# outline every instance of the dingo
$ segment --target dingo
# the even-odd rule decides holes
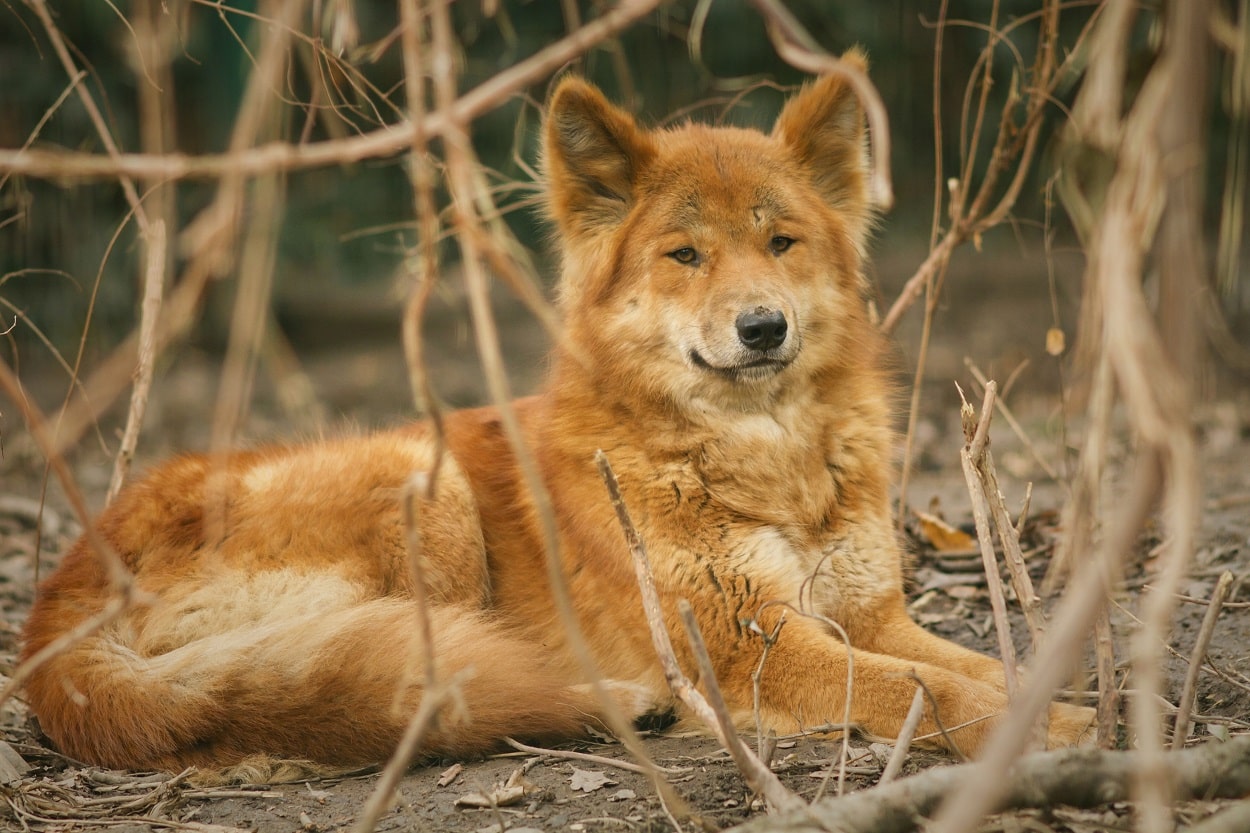
[[[770,633],[785,608],[811,610],[845,628],[851,649],[819,619],[790,613],[765,664],[758,713],[780,733],[843,720],[848,649],[855,656],[851,717],[868,734],[894,738],[922,679],[954,744],[975,755],[1006,704],[1000,663],[927,633],[908,618],[888,496],[891,466],[890,374],[881,366],[882,338],[866,316],[860,268],[870,224],[863,111],[845,82],[829,76],[791,97],[771,133],[693,124],[649,131],[576,77],[558,84],[545,122],[543,164],[563,262],[559,299],[571,351],[557,351],[546,387],[515,405],[554,506],[563,565],[582,630],[611,689],[631,715],[674,707],[648,636],[627,546],[594,463],[596,449],[606,452],[650,557],[671,632],[681,634],[675,602],[691,601],[730,708],[747,724],[755,713],[751,678],[764,646],[750,622]],[[346,768],[386,759],[422,696],[421,656],[400,501],[404,483],[436,462],[428,424],[380,435],[169,461],[126,490],[98,521],[98,529],[157,602],[134,609],[41,666],[26,687],[44,731],[67,755],[93,764],[127,768],[229,767],[257,755]],[[505,736],[539,739],[575,735],[601,711],[571,655],[550,595],[538,517],[493,408],[451,413],[434,497],[419,506],[439,674],[475,669],[464,687],[467,721],[442,720],[422,750],[456,757],[490,750]],[[101,611],[111,594],[106,572],[83,541],[42,586],[25,634],[26,658]],[[1050,711],[1049,745],[1076,743],[1091,723],[1091,710],[1056,703]],[[919,731],[936,731],[930,707]]]

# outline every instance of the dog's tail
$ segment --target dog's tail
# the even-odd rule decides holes
[[[28,699],[44,731],[65,754],[80,761],[117,768],[179,770],[189,765],[216,772],[231,770],[242,780],[286,780],[386,761],[423,697],[424,663],[416,608],[410,599],[389,598],[344,602],[331,610],[308,606],[293,616],[289,600],[273,599],[272,612],[228,628],[214,628],[194,637],[155,627],[160,619],[194,629],[199,612],[184,605],[164,616],[160,607],[134,613],[80,641],[40,665],[26,683]],[[460,757],[495,749],[506,736],[537,740],[579,734],[603,712],[591,694],[567,668],[552,667],[529,639],[504,627],[479,610],[444,607],[431,612],[437,680],[463,679],[420,746],[420,753]],[[56,594],[44,594],[37,605],[28,630],[27,657],[87,618],[87,614]],[[614,693],[631,712],[642,711],[641,697],[627,685]],[[272,767],[273,759],[330,764],[330,768],[306,765]],[[268,755],[256,769],[257,751]],[[211,615],[227,615],[219,605]]]

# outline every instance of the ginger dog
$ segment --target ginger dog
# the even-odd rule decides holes
[[[546,387],[514,405],[554,505],[562,562],[582,631],[610,688],[631,716],[674,708],[651,643],[627,546],[593,459],[605,451],[651,559],[670,632],[682,633],[675,603],[691,601],[728,704],[743,723],[754,720],[752,676],[767,632],[790,610],[766,661],[757,713],[778,733],[843,721],[849,651],[853,656],[852,720],[867,734],[895,738],[921,678],[949,735],[931,741],[975,756],[1006,704],[1001,663],[929,634],[908,618],[888,496],[891,465],[890,375],[882,367],[883,344],[861,301],[861,264],[871,221],[866,189],[868,165],[863,110],[844,81],[828,76],[789,99],[771,132],[693,124],[650,131],[576,77],[558,84],[545,122],[543,163],[563,264],[559,300],[571,349],[557,350]],[[169,461],[126,490],[97,523],[153,602],[136,607],[38,668],[26,689],[46,734],[73,759],[117,768],[231,768],[254,756],[346,768],[385,760],[422,697],[422,657],[400,499],[410,478],[436,464],[431,428],[424,423],[380,435]],[[549,590],[540,521],[493,408],[451,413],[433,497],[419,505],[438,675],[473,669],[463,688],[467,720],[442,720],[421,749],[432,755],[463,756],[495,749],[505,735],[544,741],[578,734],[602,712],[568,646]],[[103,610],[112,592],[102,561],[81,540],[42,586],[25,632],[25,658]],[[1091,721],[1091,710],[1055,703],[1049,715],[1049,745],[1077,743]],[[811,611],[845,628],[850,648],[821,620],[798,612]],[[929,706],[919,732],[938,728]]]

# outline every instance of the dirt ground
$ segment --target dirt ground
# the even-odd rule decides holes
[[[281,832],[350,830],[378,781],[374,773],[322,782],[257,788],[197,788],[184,778],[101,771],[64,759],[46,745],[19,697],[0,707],[0,737],[31,767],[23,776],[0,786],[0,830],[77,830],[105,826],[114,831],[180,830]],[[447,831],[629,831],[672,830],[653,788],[644,776],[600,762],[517,753],[477,761],[429,761],[412,769],[376,829]],[[351,430],[395,423],[411,410],[392,305],[354,300],[308,308],[291,298],[279,304],[279,320],[303,361],[313,393],[261,363],[258,393],[243,434],[251,439],[293,438],[323,429]],[[1221,384],[1214,400],[1199,407],[1205,497],[1202,540],[1183,593],[1192,600],[1205,600],[1224,570],[1235,577],[1231,600],[1218,622],[1199,682],[1193,742],[1250,732],[1250,591],[1244,584],[1250,575],[1250,397],[1245,386]],[[908,506],[927,511],[937,506],[955,524],[967,523],[971,513],[958,462],[958,420],[949,379],[964,379],[963,355],[977,357],[993,372],[1006,375],[1022,353],[1037,353],[1047,321],[1030,312],[1037,298],[985,290],[977,305],[952,305],[930,360],[930,381],[916,441],[918,468],[907,493]],[[10,404],[0,401],[4,418],[0,489],[0,684],[13,672],[20,628],[33,594],[36,546],[42,571],[50,570],[79,530],[57,486],[50,487],[42,516],[38,513],[43,465]],[[1039,579],[1048,565],[1064,489],[1043,475],[1037,457],[1062,471],[1071,464],[1080,415],[1061,416],[1054,384],[1040,372],[1010,400],[1035,450],[1027,449],[1000,420],[992,435],[1009,506],[1020,506],[1025,482],[1036,481],[1029,567]],[[912,613],[924,625],[967,646],[994,653],[995,638],[977,555],[933,552],[915,541]],[[181,448],[204,448],[217,385],[218,359],[213,350],[192,344],[161,370],[138,464]],[[705,737],[651,736],[646,747],[680,795],[713,827],[730,827],[763,812],[723,750]],[[471,339],[453,292],[432,328],[439,389],[451,404],[469,404],[482,396]],[[804,798],[836,794],[838,742],[823,738],[782,739],[772,761],[783,781]],[[987,829],[1078,831],[1126,829],[1128,808],[1118,805],[1095,811],[1041,811],[989,822]],[[530,319],[502,301],[501,328],[518,393],[532,389],[541,374],[543,346]],[[1176,703],[1205,605],[1188,599],[1179,603],[1167,648],[1168,702]],[[1140,591],[1151,582],[1155,537],[1147,536],[1129,576],[1117,594],[1114,616],[1119,661],[1123,664]],[[108,483],[109,458],[97,440],[83,442],[72,459],[80,484],[98,507]],[[890,748],[853,740],[846,791],[875,784]],[[511,779],[522,786],[517,803],[487,808],[462,807],[467,795],[490,792]],[[619,760],[629,758],[618,743],[598,737],[561,748]],[[906,772],[950,762],[941,755],[912,752]],[[56,402],[55,387],[27,378],[45,408]],[[326,331],[357,333],[350,343],[318,348]],[[1182,823],[1207,815],[1212,805],[1194,803],[1179,811]],[[901,366],[914,351],[914,330],[901,333]],[[965,328],[963,320],[994,322],[992,327]],[[1024,628],[1016,620],[1018,648],[1025,651]],[[112,447],[114,420],[101,428]],[[281,387],[286,405],[271,391]]]

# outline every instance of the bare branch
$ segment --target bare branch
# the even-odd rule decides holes
[[[909,833],[917,829],[917,820],[930,817],[947,796],[963,794],[981,778],[999,782],[1002,788],[992,807],[995,811],[1065,805],[1089,809],[1129,798],[1133,775],[1142,762],[1139,753],[1092,750],[1064,750],[1027,755],[1009,770],[999,770],[988,775],[982,765],[938,767],[878,788],[818,803],[795,812],[760,818],[733,829],[738,833],[783,833],[818,830],[846,833]],[[1167,756],[1164,774],[1177,797],[1207,801],[1218,798],[1240,798],[1250,792],[1250,737],[1241,737],[1226,743],[1210,743]],[[1222,833],[1243,828],[1223,826],[1214,828]]]

